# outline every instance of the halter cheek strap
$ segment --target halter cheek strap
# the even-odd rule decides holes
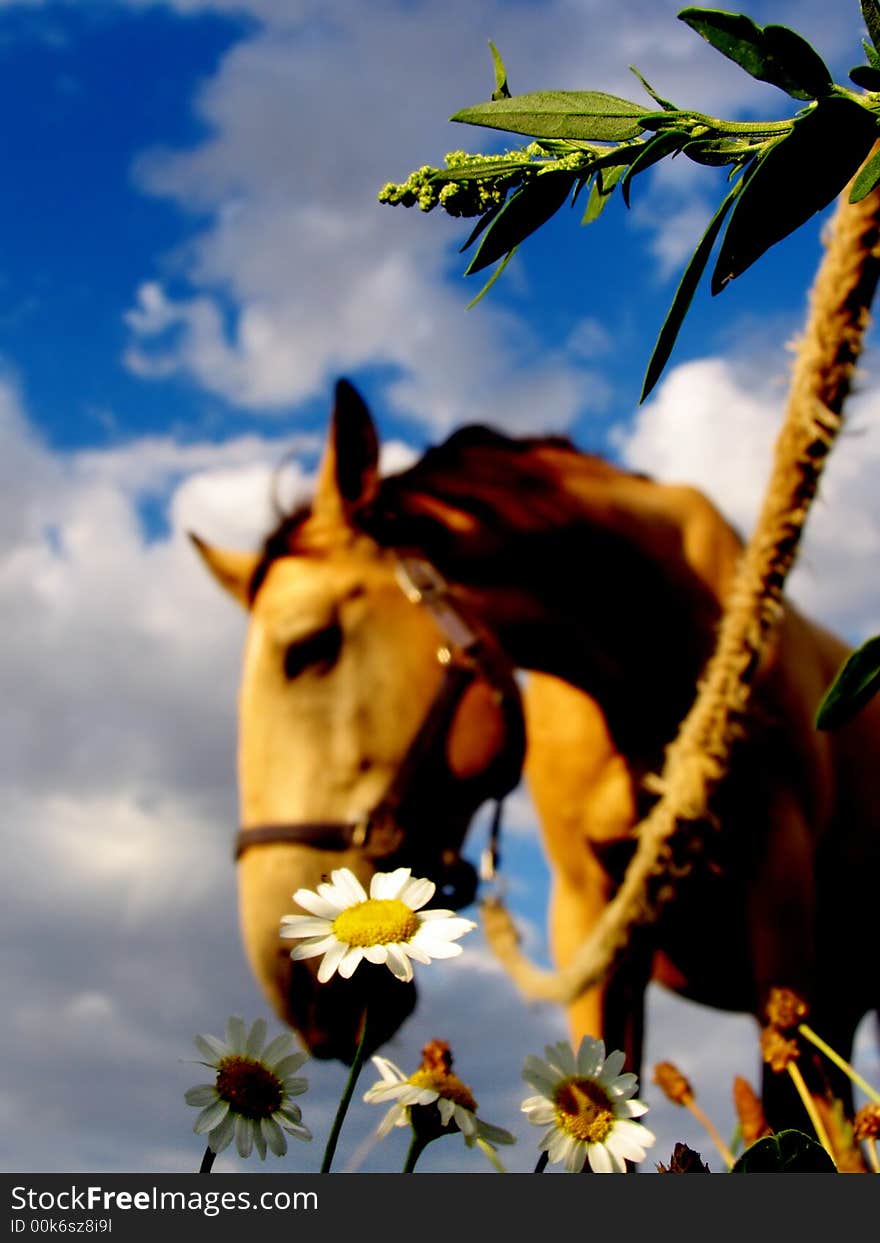
[[[519,691],[511,668],[489,653],[483,640],[457,609],[444,579],[429,562],[420,557],[400,555],[396,567],[397,581],[408,600],[429,610],[445,640],[436,655],[444,670],[441,684],[387,791],[373,809],[357,820],[271,823],[241,827],[235,839],[235,860],[250,846],[282,843],[303,845],[336,852],[359,848],[369,858],[387,858],[402,849],[406,834],[400,820],[409,812],[418,814],[418,793],[425,787],[424,777],[438,746],[447,736],[465,692],[479,674],[494,688],[504,719],[507,738],[502,762],[483,798],[495,798],[499,805],[493,821],[490,844],[480,865],[485,879],[494,874],[500,818],[500,802],[519,780],[525,747],[525,732]]]

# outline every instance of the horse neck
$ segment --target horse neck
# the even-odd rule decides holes
[[[661,484],[616,470],[604,462],[555,449],[548,454],[562,502],[559,519],[536,530],[511,530],[505,555],[495,555],[487,567],[490,586],[475,588],[474,606],[519,667],[553,674],[585,690],[600,704],[618,748],[625,754],[653,755],[670,740],[692,701],[699,673],[712,649],[716,627],[741,544],[734,532],[705,497],[693,489]]]

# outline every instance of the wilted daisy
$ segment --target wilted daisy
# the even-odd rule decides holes
[[[255,1147],[263,1160],[268,1149],[280,1157],[288,1151],[284,1131],[300,1139],[311,1140],[311,1133],[302,1123],[301,1111],[292,1098],[307,1091],[307,1080],[294,1075],[309,1056],[303,1052],[290,1053],[294,1038],[287,1032],[277,1036],[264,1048],[267,1024],[261,1019],[256,1020],[248,1032],[241,1017],[233,1016],[228,1021],[226,1042],[212,1035],[196,1035],[194,1041],[206,1064],[217,1071],[214,1083],[193,1087],[186,1092],[185,1099],[189,1105],[203,1107],[193,1129],[198,1134],[207,1134],[208,1147],[217,1154],[235,1139],[237,1151],[245,1159]]]
[[[390,873],[373,874],[369,897],[354,874],[345,867],[331,872],[331,882],[318,884],[316,892],[301,888],[292,897],[309,915],[286,915],[282,920],[282,938],[306,938],[290,951],[292,959],[303,959],[324,955],[316,976],[321,983],[328,981],[337,970],[344,979],[351,976],[362,960],[387,966],[398,979],[409,982],[414,976],[410,959],[427,964],[431,959],[450,958],[461,954],[461,947],[454,942],[477,925],[446,910],[422,910],[437,888],[431,880],[412,878],[410,869],[401,867]]]
[[[637,1162],[645,1158],[645,1149],[655,1142],[654,1134],[634,1119],[644,1114],[649,1106],[633,1098],[638,1086],[636,1077],[633,1073],[621,1074],[625,1054],[615,1050],[606,1059],[603,1041],[584,1036],[576,1056],[565,1041],[545,1048],[545,1061],[529,1055],[525,1063],[522,1077],[540,1093],[525,1100],[521,1107],[531,1123],[549,1128],[538,1143],[552,1163],[564,1162],[567,1172],[580,1172],[587,1160],[595,1173],[626,1172],[626,1160]]]
[[[391,1060],[375,1055],[372,1061],[382,1078],[363,1095],[366,1102],[378,1104],[393,1102],[377,1128],[378,1137],[384,1137],[392,1128],[410,1125],[430,1134],[432,1128],[426,1110],[436,1105],[435,1117],[439,1113],[439,1124],[431,1138],[439,1137],[445,1129],[460,1131],[468,1147],[478,1145],[493,1152],[497,1144],[513,1144],[516,1138],[507,1131],[486,1122],[477,1116],[477,1103],[468,1087],[452,1071],[452,1057],[447,1042],[435,1040],[423,1047],[421,1065],[409,1078]]]

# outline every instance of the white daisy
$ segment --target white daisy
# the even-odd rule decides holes
[[[477,925],[446,910],[421,910],[434,894],[436,886],[431,880],[412,878],[410,868],[399,868],[392,872],[373,874],[369,897],[354,874],[345,867],[331,872],[331,883],[318,884],[316,892],[300,888],[292,897],[308,914],[282,917],[282,938],[306,938],[289,952],[294,960],[324,955],[316,976],[321,983],[328,981],[337,970],[344,979],[350,977],[363,959],[375,964],[385,964],[398,979],[409,982],[414,976],[410,959],[427,964],[433,959],[450,958],[461,954],[461,946],[452,943]]]
[[[377,1137],[385,1137],[394,1126],[414,1125],[412,1109],[436,1106],[441,1127],[460,1131],[468,1148],[477,1145],[493,1152],[497,1144],[514,1144],[516,1138],[507,1131],[486,1122],[477,1116],[477,1103],[468,1087],[452,1071],[452,1058],[447,1042],[431,1041],[422,1049],[422,1061],[417,1071],[409,1077],[390,1060],[376,1055],[371,1059],[382,1078],[364,1094],[365,1102],[379,1104],[393,1103],[377,1127]],[[444,1133],[438,1128],[436,1135]]]
[[[206,1064],[217,1071],[214,1083],[193,1087],[184,1094],[187,1104],[203,1108],[192,1129],[198,1134],[207,1133],[208,1147],[215,1153],[222,1151],[234,1138],[238,1152],[245,1159],[255,1147],[263,1160],[268,1149],[280,1157],[288,1151],[284,1131],[300,1139],[311,1140],[311,1133],[302,1123],[301,1111],[292,1098],[307,1091],[308,1081],[294,1074],[309,1057],[305,1052],[290,1053],[294,1038],[288,1032],[277,1036],[264,1048],[267,1024],[261,1019],[256,1020],[248,1032],[241,1017],[233,1016],[228,1020],[226,1042],[212,1035],[198,1035],[193,1039]]]
[[[646,1148],[655,1142],[654,1134],[634,1119],[644,1114],[649,1106],[633,1098],[638,1086],[636,1075],[631,1073],[621,1074],[625,1054],[615,1050],[606,1059],[603,1041],[584,1036],[576,1056],[565,1041],[545,1048],[545,1062],[531,1055],[526,1060],[522,1077],[540,1093],[525,1100],[520,1107],[533,1124],[549,1127],[539,1142],[539,1149],[547,1152],[550,1163],[564,1162],[567,1172],[580,1172],[587,1160],[595,1173],[626,1172],[626,1160],[637,1162],[644,1160]]]

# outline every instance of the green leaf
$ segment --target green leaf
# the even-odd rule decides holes
[[[709,166],[723,166],[736,163],[744,157],[750,154],[748,144],[741,139],[733,138],[696,138],[683,145],[682,152],[686,157],[699,164]]]
[[[860,0],[861,11],[868,33],[875,48],[880,52],[880,3],[876,0]]]
[[[467,239],[459,249],[459,253],[464,253],[478,238],[501,211],[506,204],[503,202],[499,202],[490,207],[480,218],[472,230]]]
[[[664,130],[643,145],[636,156],[625,170],[620,180],[621,191],[626,205],[630,207],[629,187],[633,178],[670,154],[681,150],[690,136],[684,131]]]
[[[649,110],[627,100],[600,92],[548,91],[514,96],[465,108],[452,116],[450,120],[541,138],[559,138],[579,140],[621,141],[638,136],[643,128],[637,120]]]
[[[816,717],[816,727],[821,730],[830,730],[844,724],[858,714],[862,709],[880,690],[880,635],[867,641],[847,658],[819,705]]]
[[[880,66],[859,65],[849,71],[849,76],[852,82],[866,90],[874,92],[880,91]]]
[[[868,159],[856,177],[850,190],[849,199],[851,203],[861,202],[880,182],[880,151],[878,151]]]
[[[477,252],[466,270],[466,276],[482,270],[510,251],[553,216],[565,202],[575,179],[574,172],[547,172],[537,177],[510,196],[502,209],[486,231]]]
[[[867,58],[868,65],[873,68],[880,68],[880,53],[869,40],[862,39],[861,42]]]
[[[479,292],[466,306],[465,310],[470,310],[477,305],[488,292],[500,277],[508,264],[516,252],[517,247],[513,247],[498,265],[495,270]]]
[[[492,101],[510,97],[511,93],[509,88],[506,69],[502,58],[495,44],[489,39],[489,45],[493,60],[495,79],[495,89],[492,94]]]
[[[761,1139],[752,1144],[736,1161],[730,1172],[734,1174],[763,1173],[837,1173],[834,1163],[822,1146],[805,1134],[797,1130],[787,1129]]]
[[[528,169],[531,165],[531,161],[512,158],[504,161],[488,159],[471,162],[448,169],[441,169],[433,176],[432,181],[442,183],[464,181],[501,177]],[[541,167],[540,163],[534,167]]]
[[[813,214],[827,206],[861,167],[878,135],[877,119],[852,98],[831,95],[794,120],[791,131],[767,148],[748,175],[725,235],[712,278],[712,294],[716,294],[774,245],[804,224]]]
[[[657,382],[668,360],[687,312],[727,213],[741,190],[742,184],[741,180],[732,188],[715,213],[685,269],[660,332],[647,367],[639,403],[645,400]]]
[[[629,65],[631,71],[637,78],[645,90],[660,106],[664,110],[674,112],[678,110],[674,104],[660,96],[651,86],[640,72],[635,66]]]
[[[592,223],[600,217],[625,169],[625,165],[620,165],[601,171],[594,182],[581,223],[585,225]]]
[[[804,38],[786,27],[773,25],[762,28],[745,15],[697,8],[687,8],[677,16],[715,48],[756,78],[776,86],[797,99],[811,100],[826,93],[834,83],[831,74],[819,55]]]

